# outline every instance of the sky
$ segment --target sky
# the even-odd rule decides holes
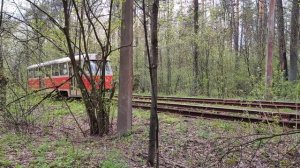
[[[25,1],[27,0],[4,0],[4,11],[11,14],[18,15],[19,12],[16,6],[16,4],[19,6],[24,7],[28,6],[28,2]]]

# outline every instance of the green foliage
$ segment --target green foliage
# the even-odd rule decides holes
[[[179,121],[179,123],[177,120],[176,128],[178,131],[179,132],[183,134],[187,134],[188,132],[188,127],[187,123],[183,121]]]
[[[164,123],[171,124],[180,123],[181,119],[180,121],[180,117],[175,115],[175,116],[167,114],[162,114],[161,116],[160,114],[161,121],[166,122]]]
[[[43,167],[47,168],[50,167],[69,168],[76,167],[80,167],[85,165],[87,160],[90,155],[89,151],[84,151],[80,149],[76,148],[74,148],[72,144],[69,142],[65,140],[61,140],[53,143],[49,142],[46,142],[42,144],[37,148],[36,149],[32,147],[33,155],[35,156],[35,160],[34,160],[29,164],[33,167]],[[55,156],[55,160],[49,160],[48,155],[52,156],[51,155]]]
[[[238,164],[239,158],[239,156],[232,154],[230,154],[230,155],[226,157],[225,162],[227,164],[232,167],[233,167]]]
[[[24,135],[20,134],[7,133],[0,136],[0,167],[10,167],[15,164],[8,158],[8,152],[12,149],[18,151],[18,149],[22,149],[28,141],[28,137]]]
[[[135,117],[143,119],[149,119],[150,116],[149,111],[144,110],[140,109],[136,109],[135,111],[134,109],[133,116]]]
[[[6,159],[4,159],[0,158],[0,167],[11,167],[12,166],[12,162]]]
[[[197,133],[198,137],[206,139],[209,139],[210,135],[210,132],[206,130],[199,129],[199,131]]]
[[[115,151],[112,151],[108,154],[107,159],[102,162],[99,166],[99,168],[128,168],[127,164],[126,162],[122,160],[121,155],[118,151],[114,150]]]
[[[283,72],[282,72],[277,69],[275,69],[273,75],[273,83],[272,87],[271,92],[273,99],[273,100],[292,101],[297,101],[299,100],[300,90],[300,85],[298,81],[292,82],[288,81],[283,78]],[[264,80],[261,80],[257,83],[256,83],[250,93],[250,97],[254,98],[255,99],[264,99],[265,87],[265,85]]]
[[[265,91],[265,62],[264,58],[265,42],[257,42],[257,35],[256,26],[252,24],[257,14],[256,6],[249,2],[243,2],[244,7],[240,12],[240,21],[243,26],[243,41],[239,41],[239,50],[237,55],[233,49],[232,30],[227,19],[228,15],[226,8],[218,5],[207,7],[209,11],[210,15],[199,15],[199,22],[200,29],[198,34],[194,34],[193,19],[193,10],[184,11],[184,9],[178,11],[174,14],[174,2],[168,2],[168,5],[164,4],[160,7],[162,11],[168,11],[160,19],[160,26],[159,37],[160,35],[159,45],[160,51],[158,71],[158,78],[159,94],[176,95],[187,95],[217,97],[223,98],[264,99]],[[278,49],[274,47],[273,72],[273,86],[272,91],[274,100],[284,99],[289,100],[297,100],[299,92],[298,82],[292,83],[282,79],[282,72],[279,71],[279,62]],[[145,58],[145,46],[140,44],[135,47],[134,65],[135,87],[134,91],[137,93],[150,93],[150,83],[147,62]],[[198,44],[199,85],[196,91],[194,87],[194,66],[193,43]],[[139,41],[144,40],[142,36],[136,35]],[[171,80],[171,85],[168,84],[168,76]],[[137,27],[136,31],[142,30],[142,27]],[[170,65],[167,64],[170,58]],[[177,18],[174,20],[169,18]],[[240,33],[239,38],[242,38]]]

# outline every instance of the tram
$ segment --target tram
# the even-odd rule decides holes
[[[69,57],[62,58],[53,60],[41,63],[32,65],[27,67],[28,79],[28,88],[33,90],[37,90],[44,89],[49,92],[50,92],[57,88],[61,95],[68,97],[81,97],[81,93],[78,87],[78,85],[75,77],[72,77],[74,72],[73,73],[73,68]],[[88,54],[88,60],[86,55],[76,55],[75,58],[76,62],[77,62],[87,75],[82,75],[82,80],[87,90],[90,91],[92,88],[91,84],[89,80],[90,73],[91,72],[95,80],[96,84],[100,84],[101,67],[99,67],[101,61],[100,57],[96,54]],[[104,86],[106,90],[112,89],[113,85],[113,74],[111,66],[109,60],[108,60],[105,67],[105,82]],[[87,67],[90,67],[90,71],[88,69]]]

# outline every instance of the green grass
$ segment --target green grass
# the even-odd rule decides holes
[[[31,148],[32,152],[35,159],[30,163],[30,167],[41,167],[46,168],[51,167],[66,168],[80,167],[84,167],[84,165],[88,164],[88,157],[92,154],[88,151],[83,151],[83,150],[79,148],[75,148],[69,141],[63,140],[57,140],[59,141],[49,142],[45,142],[40,145],[36,148],[35,149],[32,145]],[[54,160],[47,155],[50,155],[55,158]]]
[[[164,114],[160,115],[160,117],[161,121],[167,123],[168,124],[172,124],[177,123],[181,121],[180,118],[180,116],[174,116],[166,114]]]
[[[149,119],[150,118],[150,114],[149,111],[140,109],[134,109],[133,116],[141,119]]]
[[[129,167],[126,162],[122,159],[122,156],[119,151],[115,150],[114,150],[110,152],[109,152],[106,159],[102,162],[100,163],[99,168],[129,168]]]
[[[177,122],[176,127],[177,131],[180,133],[185,134],[183,133],[188,133],[188,127],[187,123],[186,123],[183,121],[175,121]]]
[[[22,149],[28,141],[28,137],[24,135],[20,134],[7,133],[2,135],[1,134],[0,143],[0,167],[9,167],[13,165],[14,165],[13,161],[9,160],[9,158],[7,158],[8,154],[7,154],[8,152],[13,150],[18,153],[19,149]]]
[[[198,137],[206,139],[210,139],[209,138],[211,135],[210,131],[204,130],[198,130],[197,134],[198,136]]]

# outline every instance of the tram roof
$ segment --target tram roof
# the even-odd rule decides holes
[[[69,57],[65,57],[63,58],[57,59],[49,61],[48,61],[41,63],[32,65],[27,67],[27,69],[31,69],[39,67],[41,67],[49,65],[62,63],[69,62],[71,61]],[[100,60],[97,54],[88,54],[89,58],[89,60]],[[75,60],[77,61],[81,59],[82,59],[81,55],[75,55]],[[85,53],[83,56],[83,59],[87,58],[86,57]],[[107,60],[109,60],[108,58]]]

